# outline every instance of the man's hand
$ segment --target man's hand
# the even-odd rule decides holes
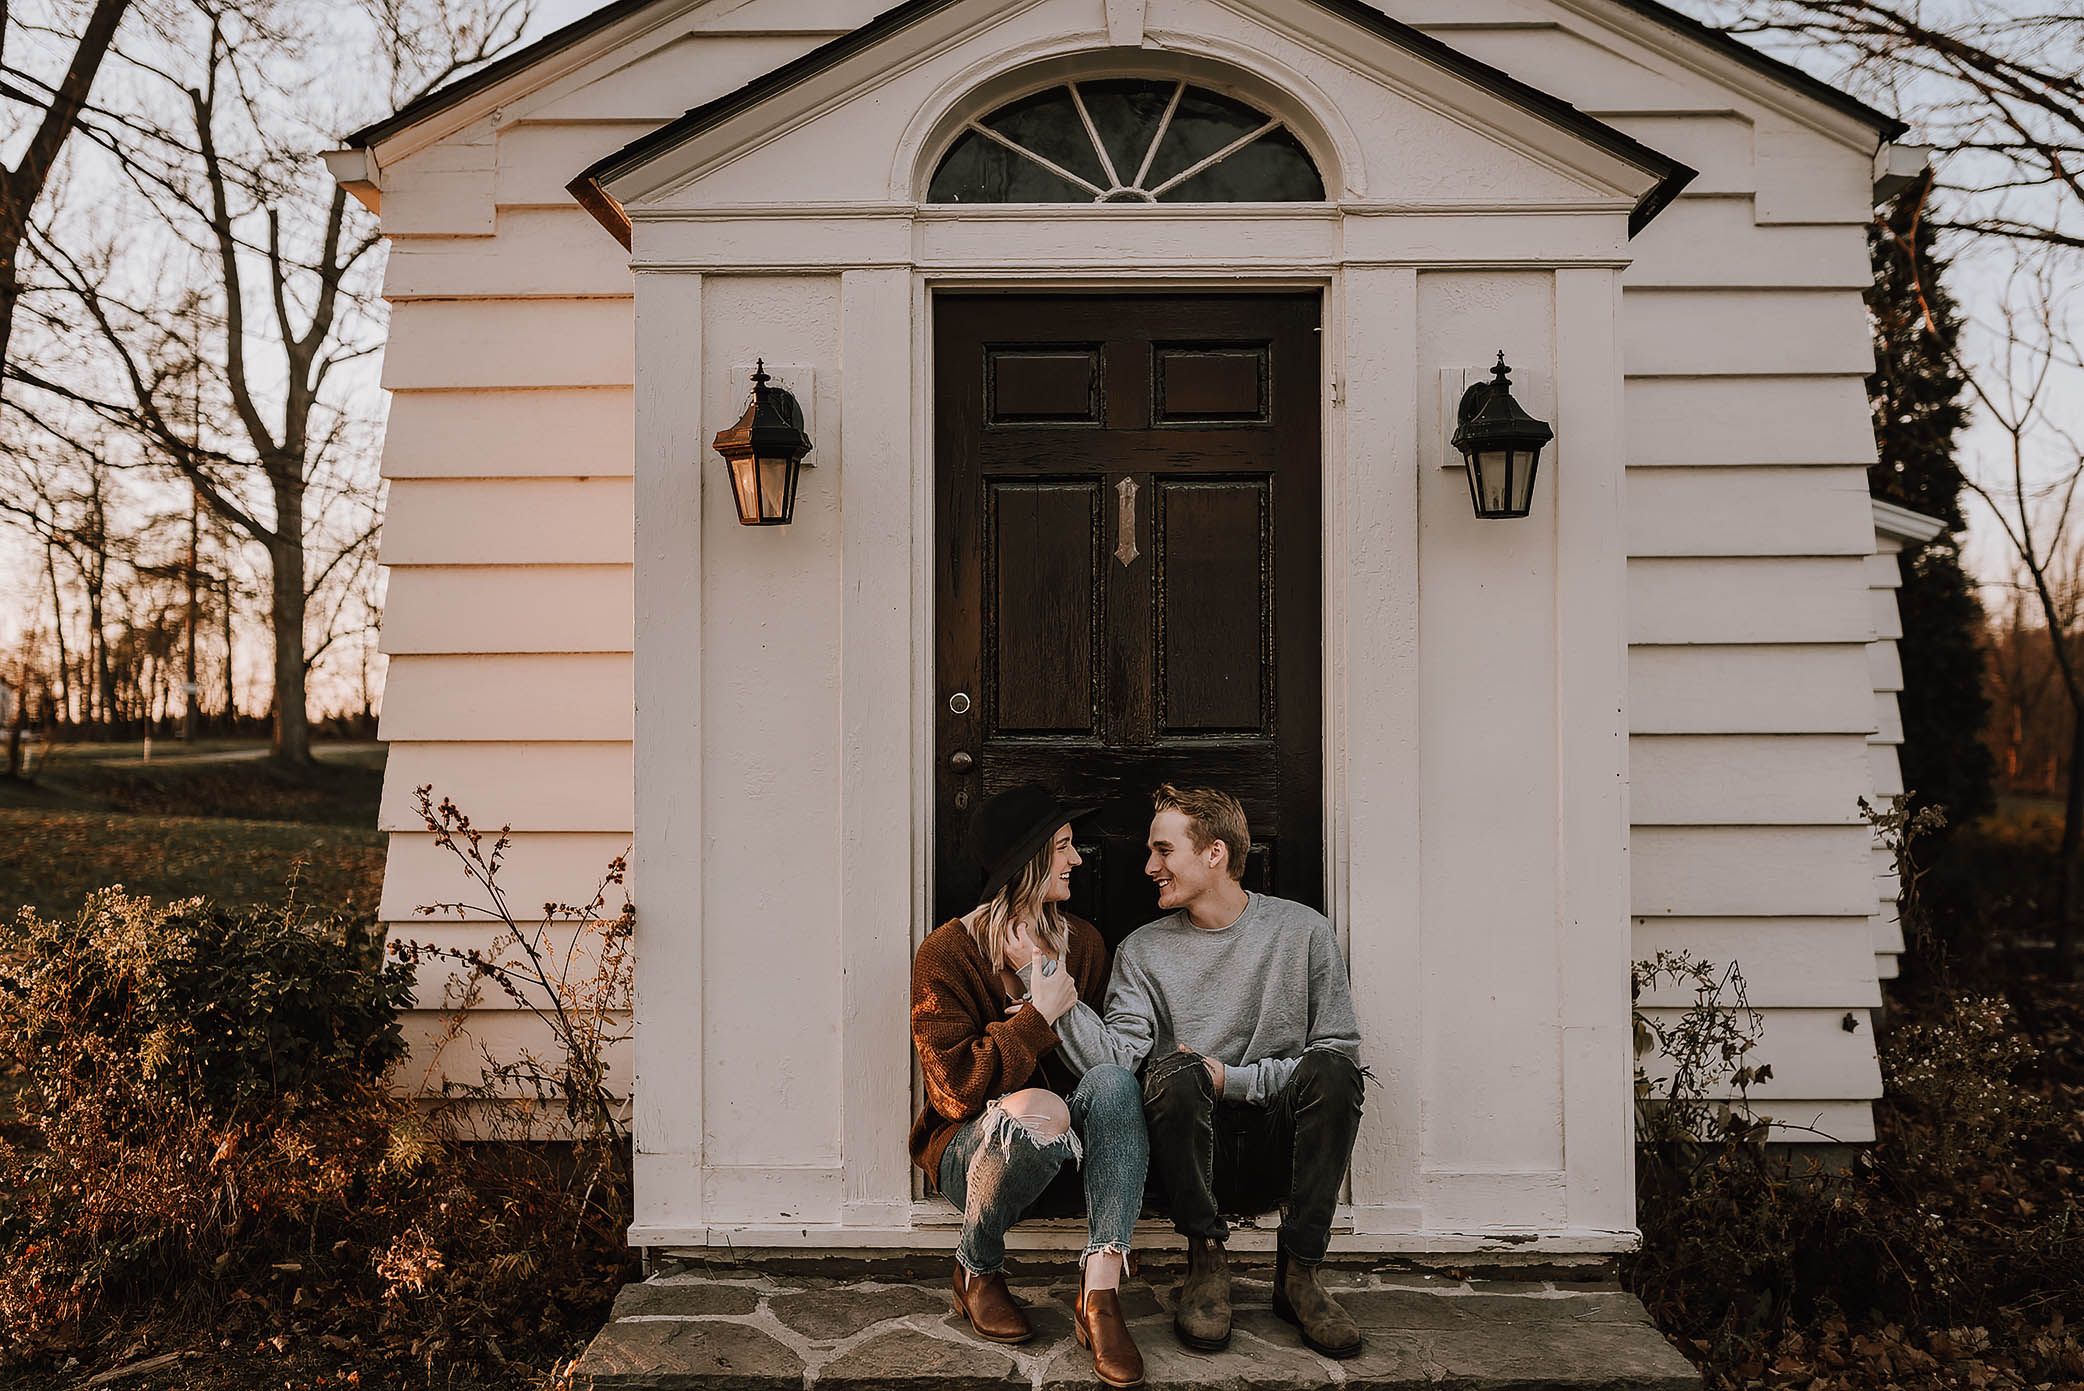
[[[1220,1061],[1212,1057],[1203,1056],[1202,1061],[1210,1076],[1213,1083],[1215,1098],[1220,1101],[1224,1092],[1226,1076],[1226,1069]],[[1193,1052],[1186,1045],[1182,1044],[1177,1047],[1182,1052]]]
[[[1029,1000],[1048,1022],[1052,1025],[1078,1003],[1078,991],[1070,973],[1061,962],[1046,957],[1039,943],[1035,942],[1024,923],[1016,926],[1015,939],[1024,945],[1031,954],[1032,966],[1029,978]]]

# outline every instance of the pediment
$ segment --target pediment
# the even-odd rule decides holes
[[[1614,205],[1638,228],[1693,175],[1690,169],[1557,99],[1353,0],[1156,0],[1134,5],[1073,0],[915,0],[664,126],[587,169],[571,189],[602,220],[626,236],[628,217],[699,209],[916,203],[932,161],[980,101],[1074,73],[1171,74],[1226,87],[1280,115],[1316,157],[1333,203],[1438,207]]]

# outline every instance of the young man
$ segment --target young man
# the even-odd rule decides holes
[[[1150,1133],[1150,1170],[1189,1249],[1189,1268],[1177,1301],[1174,1330],[1188,1347],[1216,1351],[1230,1339],[1231,1312],[1223,1210],[1253,1212],[1281,1206],[1273,1305],[1311,1348],[1330,1357],[1350,1357],[1362,1348],[1357,1325],[1317,1279],[1361,1114],[1363,1090],[1358,1031],[1343,963],[1328,920],[1304,905],[1246,891],[1240,883],[1250,842],[1244,810],[1234,797],[1211,789],[1181,790],[1167,784],[1155,793],[1146,867],[1167,915],[1136,930],[1118,948],[1103,1017],[1081,1003],[1056,1023],[1061,1046],[1081,1069],[1109,1061],[1143,1070],[1144,1106]]]

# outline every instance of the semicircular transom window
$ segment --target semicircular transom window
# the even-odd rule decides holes
[[[927,193],[930,204],[1162,202],[1313,202],[1325,199],[1323,180],[1309,154],[1284,122],[1232,97],[1179,80],[1112,78],[1071,82],[1022,97],[968,123],[935,171]]]

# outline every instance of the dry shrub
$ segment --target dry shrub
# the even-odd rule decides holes
[[[0,1338],[15,1352],[68,1342],[101,1309],[162,1290],[182,1290],[362,1197],[386,1149],[393,1109],[382,1076],[402,1051],[396,1014],[406,989],[405,973],[380,963],[380,942],[368,924],[338,918],[312,922],[297,909],[231,910],[190,899],[161,907],[115,889],[95,894],[75,918],[52,922],[24,910],[0,949],[0,1048],[19,1068],[22,1139],[0,1146],[0,1252]]]
[[[390,1077],[402,1054],[398,1012],[410,1003],[410,965],[385,961],[381,935],[366,920],[311,919],[298,908],[232,911],[193,900],[163,906],[113,891],[95,895],[76,919],[53,922],[26,913],[0,937],[0,1050],[17,1071],[16,1117],[0,1147],[0,1365],[76,1355],[92,1363],[143,1347],[212,1347],[235,1355],[310,1356],[436,1379],[551,1365],[592,1332],[631,1266],[623,1099],[607,1093],[603,1057],[627,999],[629,909],[588,931],[611,933],[606,976],[574,975],[560,956],[561,1006],[577,1026],[559,1044],[598,1045],[590,1055],[533,1059],[534,1074],[501,1073],[434,1106],[394,1093]],[[494,1124],[467,1124],[471,1106],[535,1076],[560,1119],[558,1143],[502,1142],[499,1135],[540,1133],[510,1107],[493,1107]],[[587,1127],[601,1113],[615,1128]]]
[[[1648,1125],[1638,1133],[1638,1217],[1644,1241],[1623,1272],[1663,1328],[1701,1361],[1709,1386],[1861,1387],[2065,1384],[2084,1376],[2084,1183],[2084,1049],[2084,988],[2038,975],[2011,982],[2010,996],[1955,980],[1915,890],[1923,878],[1908,849],[1938,818],[1905,818],[1900,805],[1872,816],[1913,890],[1902,907],[1913,950],[1889,997],[1879,1043],[1886,1094],[1875,1106],[1876,1140],[1831,1172],[1765,1143],[1767,1130],[1741,1096],[1744,1068],[1758,1075],[1741,1022],[1742,998],[1704,987],[1729,976],[1693,962],[1678,977],[1703,983],[1692,1026],[1664,1031],[1681,1044],[1696,1043],[1674,1096],[1697,1116],[1716,1117],[1713,1098],[1734,1090],[1734,1120],[1681,1133]],[[1639,980],[1660,963],[1639,963]]]

